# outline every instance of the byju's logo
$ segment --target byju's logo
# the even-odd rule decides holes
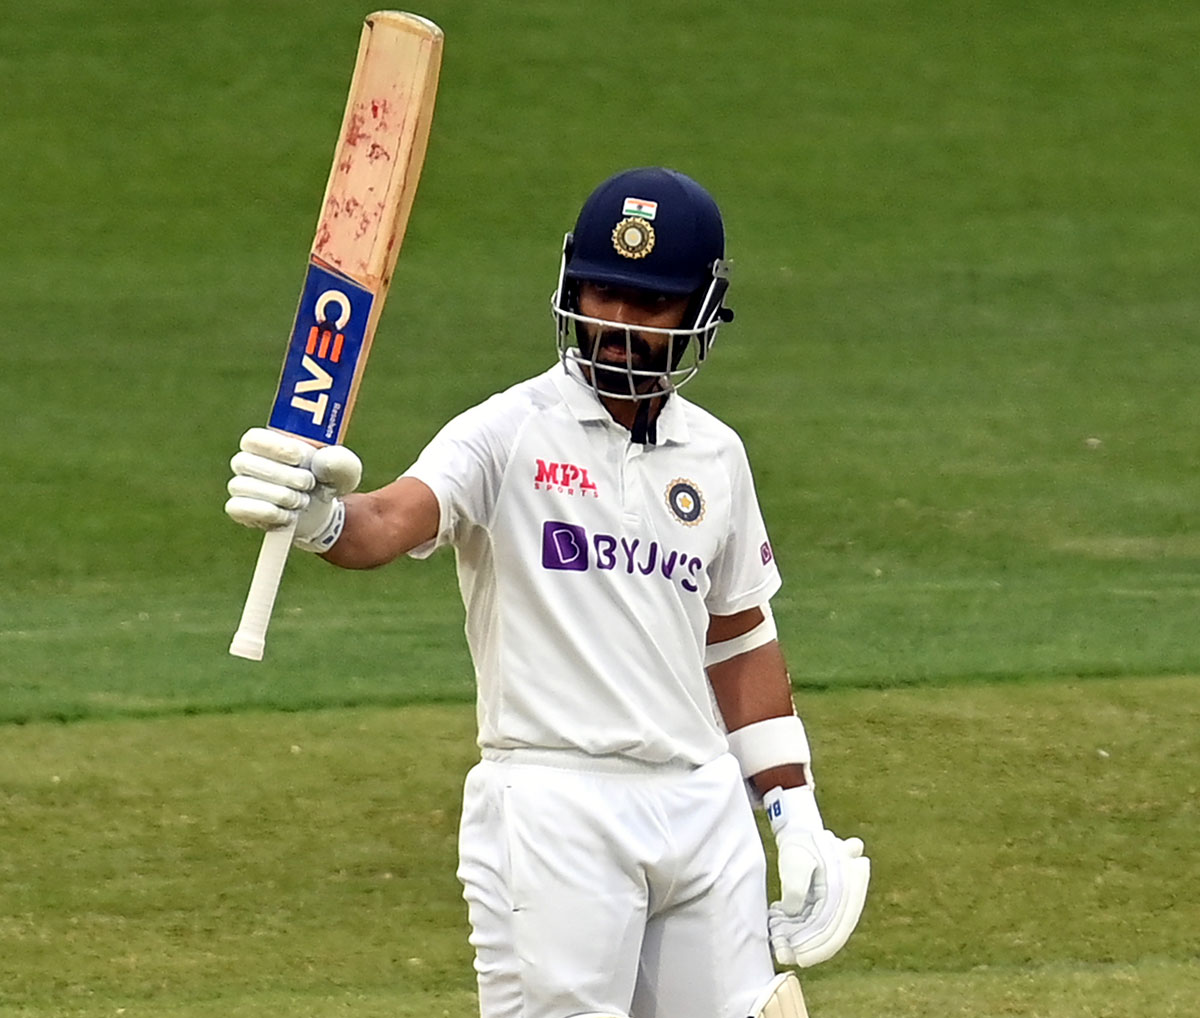
[[[543,527],[542,562],[544,569],[561,570],[586,571],[588,567],[588,539],[583,527],[548,520]]]
[[[589,479],[587,468],[568,463],[549,462],[537,458],[534,488],[538,490],[555,491],[572,495],[598,497],[597,485]]]
[[[588,534],[584,527],[559,521],[547,521],[543,524],[542,545],[542,567],[549,570],[585,572],[592,568],[601,571],[610,571],[646,577],[657,575],[666,580],[676,582],[685,590],[692,593],[699,592],[698,578],[703,575],[703,561],[699,557],[662,547],[654,540],[644,544],[640,538],[631,539],[603,533]]]

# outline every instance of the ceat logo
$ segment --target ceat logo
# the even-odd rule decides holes
[[[345,337],[342,331],[350,320],[353,309],[349,296],[338,290],[330,289],[320,294],[315,302],[314,313],[318,323],[311,326],[306,341],[301,363],[304,374],[294,382],[290,406],[310,415],[314,425],[323,425],[333,377],[317,360],[327,360],[334,365],[340,363]]]
[[[312,257],[310,262],[268,424],[275,429],[322,444],[338,442],[354,385],[374,301],[372,292],[348,277],[342,275]]]
[[[537,459],[534,486],[536,490],[554,491],[571,495],[579,495],[585,497],[598,497],[597,485],[589,479],[587,469],[570,463],[561,463]]]

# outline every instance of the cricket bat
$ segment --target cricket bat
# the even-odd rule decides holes
[[[417,15],[383,10],[365,18],[342,123],[309,257],[307,272],[267,427],[320,446],[340,443],[345,434],[410,214],[427,145],[441,61],[443,33],[435,24]],[[294,527],[266,532],[241,618],[230,647],[231,655],[261,661],[274,603],[293,537]]]

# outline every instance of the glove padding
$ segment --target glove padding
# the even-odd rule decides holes
[[[242,436],[239,452],[230,460],[234,475],[227,487],[230,497],[225,504],[225,512],[241,525],[270,531],[295,524],[294,545],[304,550],[326,552],[339,538],[344,522],[344,505],[339,497],[353,491],[361,481],[362,465],[356,454],[342,446],[314,447],[294,437],[264,428],[252,428]]]
[[[781,898],[768,909],[768,926],[772,952],[778,964],[808,967],[830,959],[844,946],[857,925],[864,906],[870,875],[870,862],[859,838],[842,839],[824,828],[811,785],[790,789],[774,789],[763,797],[777,842]]]

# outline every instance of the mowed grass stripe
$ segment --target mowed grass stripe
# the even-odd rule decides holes
[[[934,972],[906,973],[882,971],[844,973],[829,979],[808,979],[807,1001],[814,1016],[880,1015],[890,1018],[999,1018],[1003,1016],[1027,1016],[1033,1018],[1126,1018],[1133,1014],[1165,1018],[1190,1018],[1195,1012],[1195,1001],[1200,998],[1200,962],[1152,959],[1136,962],[1012,966],[995,969],[985,966],[971,972]]]
[[[0,872],[6,891],[0,934],[0,1009],[30,1016],[125,1012],[193,1016],[257,1006],[259,1015],[315,1014],[326,1005],[354,1015],[469,1002],[472,978],[454,866],[454,840],[462,776],[475,758],[472,709],[460,705],[9,726],[0,747]],[[944,1014],[949,1000],[965,1015],[1105,1014],[1110,999],[1146,1014],[1173,1014],[1159,1005],[1194,989],[1200,942],[1200,876],[1190,864],[1199,830],[1196,677],[806,694],[799,701],[815,742],[824,814],[839,830],[864,836],[874,861],[873,893],[859,933],[846,953],[807,976],[812,996],[833,1013]]]
[[[811,1014],[818,1016],[885,1015],[890,1018],[998,1018],[1005,1015],[1035,1018],[1126,1018],[1133,1013],[1161,1018],[1191,1018],[1200,995],[1200,963],[1151,960],[1137,963],[1063,965],[956,973],[853,972],[822,980],[813,973],[801,973]],[[371,987],[322,992],[276,990],[183,1000],[158,998],[151,1004],[105,1002],[53,1011],[55,1018],[90,1018],[123,1008],[124,1018],[328,1018],[332,1015],[354,1018],[473,1018],[478,1014],[474,993],[463,989],[424,991]],[[26,1004],[11,1011],[12,1018],[47,1018],[47,1010]]]
[[[276,708],[280,709],[469,700],[473,695],[473,669],[466,650],[450,555],[438,563],[402,564],[368,575],[341,573],[319,562],[301,561],[286,581],[266,659],[255,665],[226,654],[245,580],[227,596],[210,590],[184,591],[167,584],[109,586],[31,599],[0,598],[0,722]],[[787,567],[788,580],[774,604],[794,684],[800,689],[903,686],[1021,679],[1200,673],[1200,645],[1195,638],[1196,579],[1182,561],[1156,575],[1091,567],[1074,579],[1050,569],[1041,576],[994,574],[948,575],[936,568],[883,569],[849,579],[808,584],[803,562]]]

